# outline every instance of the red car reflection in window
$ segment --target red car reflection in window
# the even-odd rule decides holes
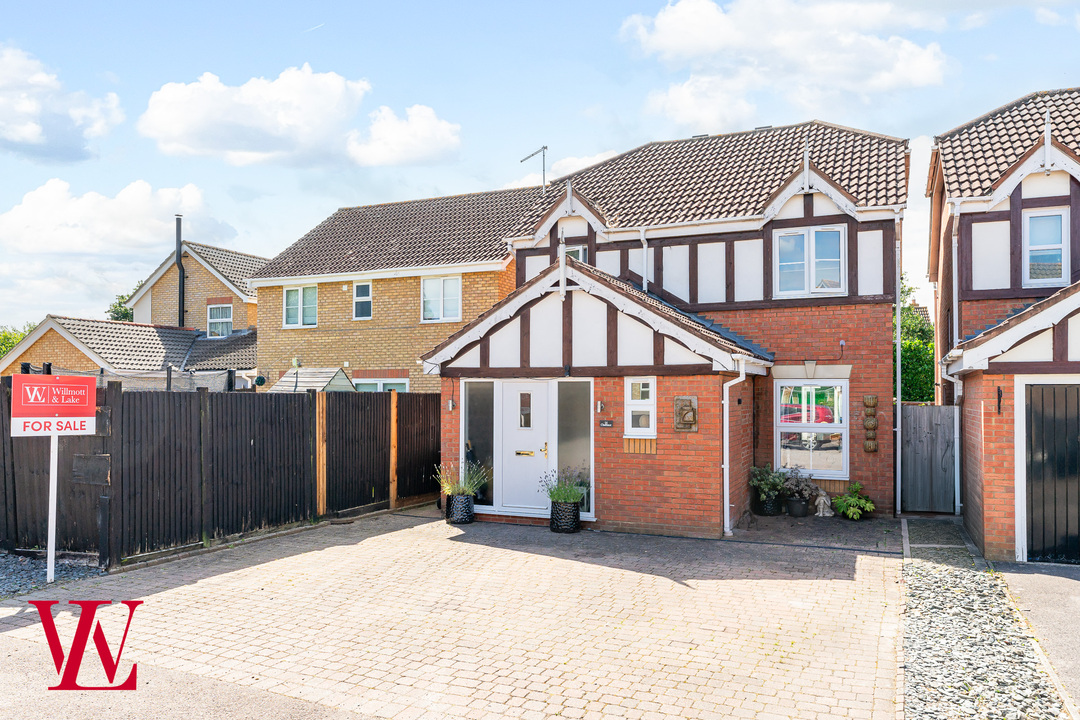
[[[803,420],[803,406],[796,404],[783,404],[781,407],[781,422],[796,424],[804,423],[827,424],[834,423],[834,414],[832,408],[820,405],[812,406],[807,418]]]

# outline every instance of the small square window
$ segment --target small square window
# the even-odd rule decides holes
[[[587,247],[582,245],[578,245],[576,246],[570,246],[566,247],[565,252],[566,256],[581,262],[588,262],[587,253]]]
[[[372,315],[372,284],[368,282],[354,284],[354,320],[371,319]]]
[[[232,333],[233,321],[233,307],[230,303],[229,305],[212,305],[207,308],[208,316],[207,333],[208,337],[226,337]]]

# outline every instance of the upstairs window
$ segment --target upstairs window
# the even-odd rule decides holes
[[[818,294],[842,294],[846,292],[846,226],[837,226],[777,231],[774,235],[774,296],[808,296]]]
[[[224,337],[232,334],[233,307],[230,303],[229,305],[211,305],[207,307],[208,316],[207,333],[208,337]]]
[[[1045,286],[1058,286],[1068,284],[1070,263],[1069,244],[1069,208],[1052,208],[1028,211],[1024,212],[1023,239],[1023,283],[1024,287]]]
[[[317,285],[299,288],[289,288],[285,290],[284,299],[284,327],[312,327],[317,325]]]
[[[360,320],[371,319],[372,315],[372,286],[371,282],[363,282],[354,284],[354,311],[353,320]]]
[[[584,263],[588,263],[587,250],[587,246],[581,245],[577,245],[575,246],[567,246],[565,249],[565,253],[567,257],[571,258]]]
[[[447,277],[426,278],[422,279],[422,320],[426,322],[445,322],[461,320],[461,276]]]

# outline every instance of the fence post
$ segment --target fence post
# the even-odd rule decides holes
[[[210,441],[209,395],[207,387],[200,387],[197,391],[199,402],[200,454],[199,488],[201,503],[201,517],[202,539],[204,547],[209,547],[214,535],[214,498],[213,488],[208,486],[208,482],[211,476],[210,459],[209,455]]]
[[[129,534],[123,523],[123,514],[127,482],[126,467],[124,463],[125,443],[122,401],[123,396],[122,383],[118,381],[109,381],[106,387],[106,403],[110,408],[110,433],[106,440],[105,445],[110,456],[110,475],[105,519],[104,523],[108,530],[108,537],[102,540],[106,550],[105,559],[106,567],[114,567],[121,563],[123,551],[123,537]],[[99,528],[103,518],[99,514]]]
[[[316,494],[316,514],[321,517],[327,513],[327,393],[323,392],[309,391],[313,396],[316,417],[314,442],[315,446]]]
[[[99,567],[104,568],[110,567],[112,563],[111,558],[110,543],[111,535],[110,522],[111,518],[110,507],[110,498],[107,494],[99,497],[97,518],[99,533],[98,543]]]
[[[395,510],[398,506],[398,401],[398,391],[391,389],[390,394],[390,446],[389,479],[390,508]]]
[[[4,502],[4,535],[0,539],[3,549],[12,550],[17,546],[18,534],[16,504],[17,500],[15,487],[9,412],[12,381],[11,377],[0,378],[0,429],[0,441],[4,444],[0,454],[0,492],[4,493],[0,497]]]

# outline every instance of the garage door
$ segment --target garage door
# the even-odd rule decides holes
[[[1028,559],[1038,561],[1080,563],[1080,385],[1029,385],[1026,390],[1027,430],[1027,450]]]

